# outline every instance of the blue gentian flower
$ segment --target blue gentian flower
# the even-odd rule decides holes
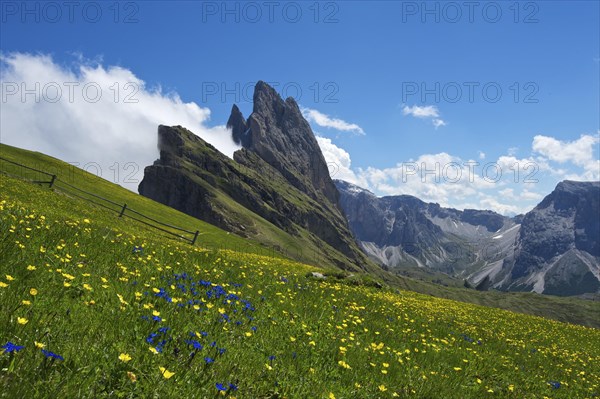
[[[23,349],[25,347],[23,346],[19,346],[9,341],[4,345],[0,347],[0,348],[4,349],[4,353],[8,353],[17,352]]]
[[[187,344],[192,345],[194,349],[199,350],[203,349],[203,346],[198,341],[194,340],[193,340],[186,341]]]
[[[157,333],[150,333],[146,339],[146,342],[150,344],[153,343],[154,338],[157,336]]]
[[[226,391],[227,389],[224,385],[220,383],[216,383],[215,385],[217,389],[217,390],[222,391]]]
[[[42,353],[44,354],[46,358],[51,358],[60,360],[64,360],[65,359],[61,356],[57,354],[47,350],[41,349]]]

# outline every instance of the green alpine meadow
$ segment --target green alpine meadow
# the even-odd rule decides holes
[[[178,213],[96,177],[80,173],[80,180],[103,195],[126,200],[132,207],[154,214],[179,216],[178,223],[207,232],[193,245],[60,191],[60,176],[54,189],[17,178],[2,174],[0,208],[2,271],[0,282],[1,397],[65,397],[98,398],[107,397],[355,398],[415,397],[420,398],[594,398],[600,391],[600,335],[597,302],[547,298],[536,311],[560,318],[566,306],[580,306],[579,322],[590,327],[454,300],[444,299],[413,291],[434,285],[405,278],[405,287],[398,281],[379,282],[360,274],[343,273],[299,263],[283,257],[260,254],[263,249],[235,251],[235,237]],[[2,156],[65,174],[71,166],[39,154],[2,146]],[[471,289],[446,289],[477,302],[480,293]],[[524,294],[514,294],[515,307],[528,301]]]

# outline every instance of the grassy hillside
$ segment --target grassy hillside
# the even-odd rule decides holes
[[[133,229],[108,212],[16,180],[3,177],[0,226],[4,234],[1,245],[3,270],[0,287],[0,342],[7,347],[0,357],[2,397],[215,397],[220,395],[241,398],[278,397],[352,398],[405,396],[458,398],[501,397],[591,397],[597,393],[600,331],[538,318],[401,291],[343,284],[306,277],[314,268],[285,260],[227,251],[209,251],[169,241],[150,231]]]
[[[352,278],[321,280],[310,275],[316,268],[284,259],[226,250],[212,251],[182,243],[117,217],[112,212],[43,188],[3,176],[0,183],[0,247],[2,270],[0,277],[0,397],[113,397],[350,398],[416,397],[425,398],[480,398],[484,397],[529,398],[591,398],[600,394],[600,330],[419,294],[402,289],[369,287]],[[435,286],[406,279],[402,281],[428,288]]]
[[[200,240],[204,248],[219,249],[229,249],[241,252],[249,252],[272,256],[281,256],[280,254],[252,239],[245,239],[232,234],[228,234],[215,226],[191,217],[176,210],[162,205],[123,188],[118,185],[96,176],[55,158],[39,153],[0,144],[0,156],[9,160],[39,169],[58,176],[57,188],[70,188],[61,184],[62,181],[119,203],[127,203],[130,208],[161,221],[193,231],[200,230]],[[47,176],[4,162],[0,160],[1,169],[14,175],[32,180],[48,180]],[[127,219],[125,224],[139,230],[140,225]],[[115,223],[115,219],[111,219],[111,223]]]
[[[285,254],[297,244],[281,242],[276,246],[268,239],[261,242],[251,239],[245,239],[235,235],[129,191],[117,185],[83,171],[57,159],[38,153],[0,144],[0,156],[26,165],[57,174],[60,178],[55,187],[62,188],[61,180],[120,203],[127,203],[129,207],[162,221],[166,221],[191,231],[200,230],[197,246],[210,250],[227,249],[243,254],[248,253],[280,258],[286,258]],[[357,274],[349,279],[353,281],[377,279],[383,283],[404,290],[409,290],[438,297],[494,307],[600,328],[600,302],[526,293],[479,292],[469,289],[460,288],[462,282],[437,273],[416,269],[406,271],[406,276],[389,274],[381,270],[369,276]],[[3,195],[19,198],[24,204],[49,211],[81,209],[85,211],[81,216],[91,214],[102,215],[103,224],[117,228],[121,231],[136,235],[143,231],[159,240],[174,239],[170,236],[128,219],[120,219],[113,213],[75,198],[47,196],[44,189],[16,181],[4,184]],[[0,160],[0,169],[31,180],[48,180],[44,177]],[[323,267],[322,257],[311,256],[304,262]],[[328,274],[343,278],[350,274],[326,267]],[[185,242],[172,241],[185,247]],[[67,202],[61,203],[58,198]]]

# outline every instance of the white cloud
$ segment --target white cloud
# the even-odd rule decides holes
[[[365,135],[364,130],[358,125],[353,123],[349,123],[341,119],[333,118],[314,109],[306,108],[301,109],[303,115],[309,122],[313,122],[321,127],[330,128],[341,131],[350,132],[360,135]]]
[[[207,127],[211,110],[199,107],[195,102],[183,102],[176,93],[164,93],[159,89],[149,89],[144,82],[128,69],[112,66],[106,67],[88,62],[81,58],[76,60],[74,69],[70,69],[56,63],[51,56],[19,53],[0,55],[2,91],[1,139],[3,143],[46,153],[72,163],[78,163],[80,167],[96,163],[101,165],[101,176],[137,192],[137,184],[143,178],[143,168],[151,164],[158,156],[157,143],[157,128],[159,124],[184,126],[230,157],[239,147],[231,140],[231,135],[224,126]],[[128,180],[124,179],[134,170],[124,168],[127,162],[132,162],[140,169]],[[33,94],[24,95],[23,88],[39,93],[39,99]],[[119,178],[115,179],[114,163],[119,162]]]
[[[419,118],[437,118],[440,116],[438,110],[436,106],[414,106],[410,107],[405,105],[403,108],[403,115],[410,115]]]
[[[598,135],[581,135],[579,139],[571,141],[561,141],[549,136],[537,135],[533,138],[532,149],[549,160],[557,162],[560,164],[570,163],[583,168],[583,173],[570,177],[575,177],[580,180],[596,180],[600,179],[600,161],[594,157],[594,150],[600,141],[600,131]]]
[[[515,199],[514,190],[513,188],[505,188],[507,189],[499,190],[498,193],[504,198],[511,199]]]
[[[446,126],[446,124],[443,120],[439,119],[435,118],[437,119],[433,119],[432,122],[434,126],[436,129],[441,126]]]
[[[332,143],[331,139],[323,137],[317,135],[316,138],[327,163],[332,178],[344,180],[358,185],[358,181],[355,174],[351,169],[351,162],[350,155],[348,152]]]
[[[480,151],[479,150],[478,155],[479,159],[481,160],[485,159],[486,155],[484,152]]]
[[[513,216],[527,211],[530,209],[525,209],[518,205],[514,203],[505,203],[501,202],[494,196],[485,195],[479,200],[479,204],[481,208],[494,210],[496,212],[505,215],[511,215]]]
[[[433,124],[436,129],[441,126],[446,126],[446,122],[440,118],[439,109],[435,106],[410,106],[404,105],[402,111],[404,115],[409,115],[417,118],[424,119],[431,119]]]
[[[523,189],[520,194],[520,198],[528,200],[539,200],[543,198],[543,195],[540,194],[535,192],[530,191],[527,189]]]

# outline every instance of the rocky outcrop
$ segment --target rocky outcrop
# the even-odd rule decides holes
[[[245,121],[237,106],[233,106],[227,125],[231,130],[234,141],[242,144],[243,148],[235,152],[232,160],[183,127],[160,126],[158,130],[160,157],[154,164],[145,168],[144,178],[139,187],[141,194],[234,233],[259,240],[266,245],[285,246],[292,242],[301,254],[288,251],[288,256],[307,262],[307,251],[311,252],[311,263],[329,264],[346,269],[374,269],[378,268],[364,255],[354,240],[338,203],[338,193],[328,173],[325,161],[313,133],[294,100],[290,98],[285,101],[269,86],[260,81],[255,88],[253,113]]]
[[[226,125],[227,128],[232,130],[232,137],[235,143],[244,147],[248,147],[250,144],[250,137],[248,134],[248,128],[245,120],[242,114],[237,105],[234,104],[229,118]]]
[[[503,281],[502,286],[513,290],[532,290],[555,294],[572,295],[600,291],[600,182],[585,182],[563,181],[531,211],[524,216],[521,223],[521,228],[516,245],[515,258],[507,260],[505,268],[510,268],[510,278]]]
[[[283,101],[277,92],[266,83],[259,81],[256,86],[253,98],[253,111],[246,121],[247,131],[247,138],[244,147],[255,153],[266,162],[282,173],[288,182],[314,199],[324,196],[330,203],[337,207],[338,199],[338,194],[329,173],[326,163],[316,139],[308,123],[304,118],[295,100],[291,97]]]

